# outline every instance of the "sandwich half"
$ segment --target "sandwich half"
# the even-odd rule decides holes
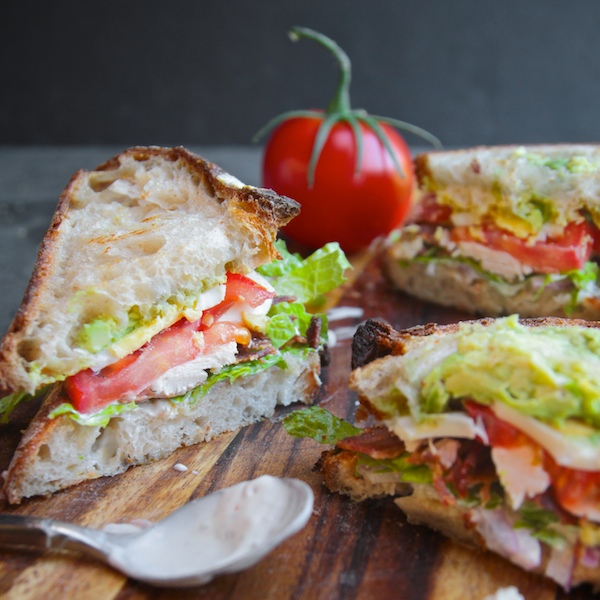
[[[182,148],[137,147],[127,150],[94,170],[76,172],[61,197],[53,221],[45,237],[23,302],[0,346],[0,386],[6,393],[0,404],[5,416],[21,402],[42,396],[41,408],[25,432],[5,476],[4,491],[13,504],[25,497],[50,493],[87,479],[120,473],[130,466],[164,457],[180,446],[203,441],[272,415],[276,405],[312,401],[319,387],[320,355],[326,342],[326,321],[308,312],[304,305],[340,283],[348,263],[335,243],[325,247],[305,260],[289,253],[276,238],[278,229],[300,212],[298,203],[267,190],[247,186],[208,161]]]
[[[415,157],[415,168],[419,189],[418,201],[407,225],[389,236],[384,254],[383,267],[390,281],[399,289],[424,300],[487,316],[518,314],[522,316],[553,316],[600,319],[600,289],[598,263],[598,228],[600,224],[600,147],[592,145],[565,145],[479,147],[470,149],[426,153]]]
[[[596,323],[556,318],[519,319],[511,316],[443,326],[432,324],[398,332],[380,321],[367,321],[355,335],[350,385],[357,393],[363,409],[372,417],[371,426],[362,430],[341,422],[317,407],[293,412],[284,423],[288,432],[338,444],[334,450],[324,453],[319,466],[327,486],[356,500],[391,495],[410,522],[427,525],[464,544],[490,550],[528,571],[541,573],[567,588],[582,583],[600,584],[600,329]]]

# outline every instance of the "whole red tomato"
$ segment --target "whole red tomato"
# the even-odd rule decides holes
[[[372,130],[366,125],[360,122],[363,138],[363,155],[357,172],[357,145],[350,125],[346,122],[338,122],[332,127],[315,169],[313,185],[307,185],[310,160],[315,140],[321,122],[318,118],[296,117],[285,121],[275,129],[266,147],[263,163],[263,185],[298,201],[302,205],[301,213],[285,227],[284,232],[293,239],[309,247],[319,247],[330,241],[338,241],[345,251],[352,252],[365,247],[376,237],[387,233],[402,224],[410,207],[414,182],[412,159],[407,145],[391,126],[381,124],[402,169],[400,174],[389,153]]]
[[[263,185],[298,201],[302,206],[300,214],[287,225],[284,232],[296,241],[313,248],[337,240],[345,251],[352,252],[366,247],[373,239],[401,226],[410,208],[414,184],[414,175],[411,155],[406,143],[393,127],[407,129],[439,146],[439,141],[422,129],[387,117],[375,117],[362,110],[351,110],[349,94],[351,64],[349,58],[336,43],[322,34],[306,28],[294,27],[290,33],[293,39],[304,37],[317,41],[333,53],[340,65],[340,78],[335,95],[326,111],[294,111],[278,116],[259,132],[257,139],[268,129],[273,131],[266,145],[263,161]]]

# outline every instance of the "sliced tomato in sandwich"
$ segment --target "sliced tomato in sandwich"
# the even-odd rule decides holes
[[[225,298],[220,304],[204,312],[201,318],[194,322],[183,319],[156,335],[142,348],[97,372],[87,369],[65,380],[65,389],[75,409],[82,413],[96,412],[111,402],[135,397],[148,388],[152,382],[172,368],[190,361],[202,354],[209,354],[218,347],[233,341],[246,345],[250,342],[251,333],[243,324],[217,320],[238,301],[255,309],[275,294],[248,277],[238,274],[228,274]],[[200,340],[197,332],[203,332]]]
[[[510,424],[498,418],[490,408],[468,400],[464,405],[467,412],[471,417],[481,419],[488,435],[490,447],[514,448],[529,445],[543,455],[543,468],[549,475],[554,496],[559,505],[565,510],[573,515],[587,517],[597,521],[600,516],[600,471],[587,471],[579,469],[574,469],[557,464],[547,451],[543,449],[530,437]]]
[[[518,260],[521,264],[529,266],[534,271],[540,273],[561,273],[582,268],[591,256],[594,244],[594,227],[585,221],[579,223],[570,223],[566,226],[562,236],[532,243],[527,240],[520,238],[505,230],[489,225],[479,228],[475,234],[469,227],[456,227],[451,230],[451,237],[454,242],[469,241],[476,242],[495,250],[506,252]]]

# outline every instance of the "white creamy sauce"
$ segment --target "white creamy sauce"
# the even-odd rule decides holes
[[[331,328],[331,323],[348,319],[358,319],[362,318],[364,311],[361,307],[341,306],[330,309],[327,313],[327,319],[330,325],[328,332],[328,346],[333,347],[339,342],[345,341],[353,338],[359,324],[354,325],[340,326],[335,329]]]
[[[331,334],[328,344],[332,347],[337,343],[343,341],[348,340],[353,338],[358,326],[347,326],[343,327],[339,327],[328,331],[328,335]]]
[[[335,307],[331,309],[327,312],[327,317],[329,322],[333,322],[350,318],[356,318],[360,319],[364,315],[364,311],[361,307],[341,306],[339,307]]]
[[[108,559],[130,576],[149,581],[166,581],[171,578],[185,578],[179,582],[182,586],[187,578],[207,581],[218,573],[243,569],[255,563],[284,539],[301,529],[312,515],[313,491],[302,481],[277,478],[266,475],[256,479],[238,484],[187,504],[157,524],[138,535],[123,536]]]

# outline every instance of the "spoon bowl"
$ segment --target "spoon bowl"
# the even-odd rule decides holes
[[[314,498],[311,488],[304,482],[294,479],[265,476],[243,482],[191,501],[147,529],[130,527],[128,532],[120,533],[83,527],[48,519],[14,515],[0,515],[0,547],[10,549],[44,551],[74,550],[102,561],[131,578],[162,587],[186,587],[207,583],[217,575],[241,571],[255,564],[287,538],[302,529],[311,516]]]

